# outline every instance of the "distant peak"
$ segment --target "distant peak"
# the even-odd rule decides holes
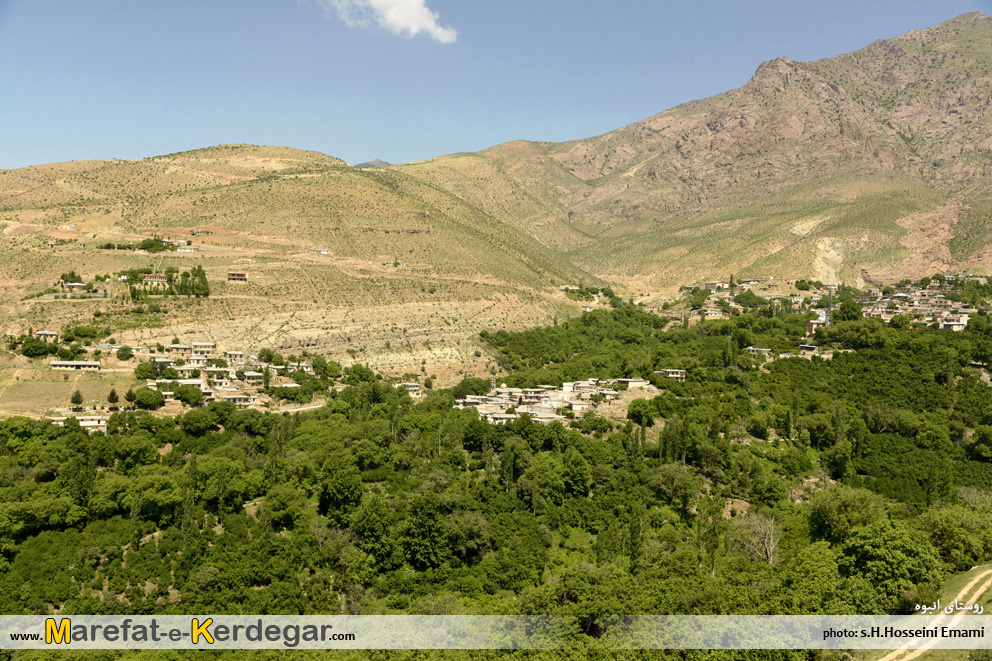
[[[787,73],[791,70],[792,60],[786,57],[779,57],[772,60],[766,61],[760,64],[755,71],[754,77],[776,73],[779,74]]]
[[[751,88],[764,91],[776,90],[780,91],[784,86],[795,69],[795,63],[790,59],[783,56],[761,63],[757,68],[749,84]]]
[[[980,11],[976,11],[962,14],[945,22],[948,23],[972,23],[982,21],[989,21],[991,17]]]
[[[373,159],[373,160],[359,164],[353,166],[354,168],[359,169],[382,168],[391,166],[392,164],[387,162],[380,159]]]

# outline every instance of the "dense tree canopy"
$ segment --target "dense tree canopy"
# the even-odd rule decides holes
[[[752,344],[785,354],[805,340],[804,317],[765,308],[727,320],[667,329],[668,320],[623,305],[543,329],[483,334],[517,386],[595,377],[647,377],[653,386],[627,395],[629,420],[610,418],[600,406],[585,416],[544,426],[524,417],[504,425],[488,425],[472,409],[454,409],[452,391],[436,391],[418,401],[360,365],[343,370],[348,387],[318,410],[289,416],[193,401],[193,392],[180,395],[194,407],[175,417],[158,417],[145,410],[115,412],[104,434],[17,417],[0,422],[0,606],[1,612],[130,613],[555,613],[574,618],[577,631],[599,636],[612,615],[644,613],[787,613],[898,612],[907,599],[939,588],[946,574],[992,558],[992,399],[975,359],[992,339],[992,326],[981,316],[962,333],[892,328],[870,320],[839,322],[816,333],[823,358],[783,358],[765,363],[742,350]],[[142,409],[161,407],[161,393],[142,387],[124,398]],[[661,368],[685,369],[685,383],[653,374]],[[460,383],[458,395],[481,391],[486,381]]]

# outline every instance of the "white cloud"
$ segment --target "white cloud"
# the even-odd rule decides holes
[[[341,20],[351,27],[364,26],[374,22],[393,33],[412,37],[422,32],[441,43],[449,44],[455,42],[458,34],[456,30],[438,24],[439,15],[426,7],[426,0],[320,0],[321,4],[328,8],[333,8]]]

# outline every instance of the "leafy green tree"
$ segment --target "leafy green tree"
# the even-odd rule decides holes
[[[728,524],[723,515],[725,502],[725,498],[702,495],[696,501],[696,514],[694,523],[696,540],[700,558],[700,566],[704,565],[704,559],[708,559],[711,575],[715,576],[716,558],[722,542],[723,536]]]
[[[112,409],[116,406],[120,400],[119,396],[116,391],[116,390],[112,388],[109,393],[107,399],[108,402]]]
[[[651,426],[654,424],[655,408],[649,400],[639,398],[632,400],[628,406],[627,417],[630,420],[636,425],[643,426]]]
[[[387,561],[393,552],[393,545],[389,530],[390,512],[386,502],[380,495],[372,494],[362,500],[361,505],[353,511],[349,519],[351,529],[359,538],[359,547],[374,558],[377,563],[381,565]]]
[[[853,488],[840,484],[836,484],[813,495],[810,501],[810,531],[814,539],[822,539],[832,543],[843,542],[855,528],[886,518],[886,509],[884,499],[871,491]]]
[[[840,305],[838,309],[833,315],[833,321],[856,321],[863,318],[861,306],[852,298],[846,298]]]
[[[985,560],[992,549],[992,514],[987,510],[976,510],[961,503],[948,506],[930,509],[921,516],[921,522],[943,559],[953,571],[964,571]]]
[[[135,403],[139,408],[146,409],[150,409],[154,410],[163,406],[165,401],[164,396],[160,391],[154,390],[147,387],[140,387],[135,394]]]
[[[342,373],[341,365],[336,361],[327,361],[325,367],[321,376],[331,379],[336,379],[340,377]]]
[[[306,510],[306,501],[304,492],[294,485],[287,483],[282,483],[274,486],[266,493],[262,508],[274,530],[294,528],[304,517]]]
[[[70,403],[75,407],[80,407],[83,403],[84,399],[80,391],[77,388],[72,394],[70,398]]]
[[[182,416],[179,420],[180,427],[185,432],[193,436],[201,436],[212,428],[216,422],[216,418],[212,412],[201,408],[189,411]]]
[[[466,377],[452,389],[453,396],[457,399],[462,399],[470,395],[484,395],[488,393],[490,388],[490,382],[486,379]]]
[[[175,389],[174,394],[177,400],[190,407],[200,407],[204,402],[204,397],[202,391],[194,385],[187,384],[181,385]]]
[[[593,483],[592,472],[586,459],[574,448],[570,447],[565,451],[563,459],[563,472],[562,476],[565,491],[570,494],[582,497],[587,496]]]
[[[929,540],[901,521],[878,521],[855,529],[848,538],[838,563],[842,575],[860,577],[875,586],[879,594],[894,608],[896,599],[905,591],[920,584],[939,586],[943,580],[944,566],[938,553]]]
[[[541,512],[549,505],[560,505],[563,499],[564,491],[563,466],[558,454],[551,452],[542,452],[533,456],[525,472],[518,482],[518,486],[525,502],[529,504],[535,513]]]
[[[500,457],[500,476],[504,485],[508,490],[515,484],[517,479],[522,471],[528,450],[526,443],[518,437],[513,437],[506,442]]]
[[[356,363],[345,370],[344,383],[351,385],[357,385],[364,382],[371,382],[375,381],[375,372],[369,368],[361,364]]]
[[[440,501],[433,491],[415,493],[410,499],[408,506],[408,513],[404,528],[403,543],[405,557],[412,566],[418,569],[424,569],[439,566],[445,561],[448,551],[440,509]]]
[[[674,506],[686,514],[689,512],[691,502],[702,487],[703,481],[689,466],[674,464],[666,464],[658,467],[648,478],[648,483],[658,494],[663,496]]]
[[[910,320],[907,316],[900,314],[896,314],[890,319],[889,323],[890,327],[901,330],[906,329],[910,327]]]
[[[125,361],[130,360],[134,355],[133,350],[128,346],[122,346],[117,350],[116,354],[117,360]]]
[[[692,310],[698,310],[702,308],[706,300],[710,295],[709,291],[704,289],[700,289],[689,295],[689,304]]]
[[[350,514],[361,502],[363,492],[361,476],[351,457],[339,454],[331,457],[327,462],[323,470],[326,476],[322,482],[319,498],[319,512],[336,525],[340,525],[347,521]]]
[[[48,342],[32,337],[27,337],[20,345],[20,351],[22,355],[31,358],[37,358],[49,355],[58,351],[58,345],[54,342]]]
[[[815,542],[800,550],[792,560],[785,573],[780,612],[798,615],[837,612],[842,612],[847,609],[838,608],[837,600],[842,596],[843,588],[836,553],[826,541]]]

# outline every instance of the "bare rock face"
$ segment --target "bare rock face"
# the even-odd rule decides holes
[[[984,169],[952,163],[961,154],[969,152],[989,164],[987,145],[992,135],[990,121],[992,34],[988,17],[968,16],[932,29],[876,43],[861,51],[814,63],[797,63],[783,57],[761,64],[750,81],[740,89],[680,107],[601,137],[560,146],[553,157],[586,181],[651,162],[645,173],[655,181],[674,179],[682,182],[681,205],[712,204],[744,185],[753,185],[755,194],[775,192],[779,185],[830,174],[846,166],[865,173],[896,169],[960,186],[962,178],[980,177]],[[985,42],[969,36],[973,31],[985,35]]]

